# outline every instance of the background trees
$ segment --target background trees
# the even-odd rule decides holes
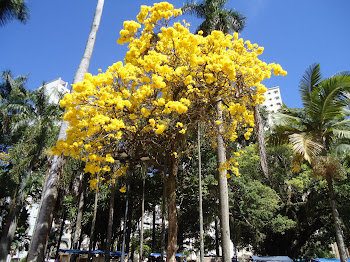
[[[304,107],[302,113],[286,107],[284,112],[278,115],[278,120],[281,126],[282,134],[287,135],[294,151],[309,162],[313,167],[314,175],[323,177],[327,181],[338,247],[340,252],[342,261],[346,261],[347,255],[346,255],[341,224],[337,208],[333,185],[333,178],[341,176],[343,170],[338,160],[330,155],[336,146],[337,138],[350,139],[349,111],[348,109],[349,101],[350,82],[349,72],[341,72],[329,78],[322,80],[319,64],[312,64],[306,71],[301,79],[299,88]],[[350,143],[347,139],[346,144]]]

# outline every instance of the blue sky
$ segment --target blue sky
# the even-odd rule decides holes
[[[268,87],[280,86],[284,103],[290,107],[302,107],[298,91],[298,83],[306,68],[313,63],[318,62],[321,66],[323,77],[328,77],[339,71],[350,70],[350,35],[349,31],[350,19],[348,12],[350,5],[350,0],[338,0],[334,1],[316,0],[229,0],[226,7],[242,12],[247,18],[247,25],[240,35],[246,40],[256,43],[265,48],[264,54],[260,58],[266,62],[273,62],[281,64],[288,73],[287,77],[273,77],[263,83]],[[16,21],[11,22],[5,26],[0,28],[0,71],[11,70],[14,75],[29,74],[27,85],[28,89],[35,89],[45,81],[50,81],[60,77],[65,81],[71,83],[83,53],[92,22],[97,0],[62,0],[58,1],[38,0],[28,1],[31,17],[28,23],[24,25]],[[127,1],[113,0],[106,0],[89,72],[97,75],[99,67],[104,70],[117,61],[123,61],[127,46],[121,46],[116,43],[124,20],[134,20],[142,4],[151,5],[156,1],[146,0],[131,0]],[[185,20],[191,23],[191,32],[195,30],[200,21],[194,17],[184,16]],[[168,0],[177,7],[181,7],[185,0]]]

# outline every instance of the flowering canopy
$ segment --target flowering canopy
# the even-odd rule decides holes
[[[118,43],[128,43],[128,51],[125,58],[125,64],[118,62],[109,67],[107,71],[94,76],[86,73],[85,80],[73,86],[74,93],[66,94],[60,105],[67,108],[64,118],[70,124],[67,140],[58,142],[55,150],[57,154],[63,153],[87,162],[85,170],[93,175],[110,171],[122,147],[133,148],[134,152],[142,150],[149,141],[171,141],[187,134],[199,120],[211,127],[207,135],[214,138],[217,131],[216,126],[220,124],[215,113],[215,105],[222,100],[223,122],[225,139],[233,141],[238,137],[238,129],[244,130],[246,139],[248,140],[254,126],[254,117],[252,106],[263,103],[266,89],[260,82],[270,77],[272,72],[276,75],[287,73],[277,63],[268,64],[258,59],[264,48],[239,38],[237,33],[231,35],[216,31],[204,38],[201,33],[195,35],[190,32],[186,23],[175,22],[173,26],[169,26],[170,19],[181,15],[181,10],[164,1],[152,7],[142,6],[136,21],[125,21]],[[176,147],[167,150],[173,150],[173,156],[177,157]],[[238,172],[233,159],[233,172]],[[230,168],[229,164],[221,168]]]

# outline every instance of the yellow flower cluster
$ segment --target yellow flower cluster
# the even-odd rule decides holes
[[[0,165],[5,166],[7,166],[10,162],[9,155],[7,153],[3,152],[1,152],[0,155]]]
[[[264,48],[239,38],[237,33],[231,35],[216,31],[205,37],[200,34],[191,34],[186,23],[177,22],[169,27],[169,20],[181,14],[181,10],[166,2],[161,2],[152,7],[142,6],[136,21],[125,21],[118,43],[128,43],[128,51],[125,57],[125,64],[118,62],[109,67],[106,71],[95,76],[86,73],[85,80],[73,86],[74,92],[66,95],[60,104],[67,109],[63,118],[70,123],[67,140],[58,142],[54,152],[68,154],[87,162],[85,170],[93,175],[111,173],[119,147],[134,145],[140,141],[149,141],[163,137],[174,140],[190,132],[199,120],[212,127],[207,136],[216,138],[218,125],[223,125],[225,138],[234,141],[237,137],[238,130],[243,129],[248,140],[254,126],[253,105],[264,103],[266,87],[260,81],[270,77],[272,72],[277,75],[285,75],[286,73],[279,64],[268,64],[258,59]],[[223,120],[219,123],[215,113],[215,106],[220,98],[222,102]],[[231,160],[222,168],[231,169],[234,173],[238,173],[235,160]]]

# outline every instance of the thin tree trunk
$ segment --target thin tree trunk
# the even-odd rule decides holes
[[[115,196],[116,182],[117,181],[113,181],[112,183],[111,190],[111,195],[109,213],[109,219],[108,224],[107,235],[106,248],[105,261],[108,262],[110,261],[110,256],[111,244],[113,228],[113,221]]]
[[[226,169],[223,170],[219,169],[219,174],[218,178],[219,190],[220,215],[221,240],[222,248],[222,262],[231,262],[230,245],[230,239],[229,216],[229,205],[228,196],[227,173]],[[221,165],[226,163],[226,151],[225,147],[222,133],[223,133],[222,115],[222,111],[220,107],[222,101],[219,101],[217,105],[217,119],[222,122],[218,125],[217,146],[217,151],[218,167],[221,167]]]
[[[204,260],[204,238],[203,221],[202,192],[202,185],[201,162],[201,143],[200,138],[201,132],[200,127],[200,123],[198,123],[198,165],[199,189],[199,211],[200,239],[200,262],[203,262]]]
[[[155,253],[156,239],[156,222],[155,224],[156,216],[156,207],[155,203],[153,203],[152,212],[153,217],[152,218],[152,251],[153,249]]]
[[[260,165],[264,174],[265,178],[269,180],[269,173],[267,161],[266,151],[265,142],[265,138],[264,129],[261,117],[259,110],[259,106],[255,104],[254,109],[254,117],[256,132],[257,141],[259,154],[260,161]]]
[[[165,245],[165,229],[166,211],[166,196],[167,192],[166,187],[166,178],[167,180],[166,172],[166,168],[164,168],[163,175],[163,185],[162,204],[162,217],[161,236],[161,262],[163,262],[164,257]]]
[[[126,231],[125,249],[125,252],[128,253],[128,257],[130,260],[131,256],[130,251],[130,246],[132,231],[132,222],[133,206],[134,208],[133,202],[133,198],[129,196],[129,206],[127,222]]]
[[[219,223],[218,218],[219,217],[215,216],[215,242],[216,256],[220,256],[219,243],[220,242],[219,239],[219,232],[220,234]]]
[[[80,183],[81,187],[79,193],[79,200],[77,217],[76,222],[75,230],[71,246],[72,249],[79,249],[78,247],[81,234],[81,228],[83,215],[84,203],[86,185],[83,171],[80,175]],[[71,255],[70,262],[74,262],[78,255]]]
[[[51,168],[50,169],[45,192],[43,192],[42,200],[42,204],[39,210],[36,226],[33,233],[31,244],[29,248],[27,260],[29,262],[42,262],[44,258],[44,251],[46,244],[48,234],[51,226],[49,224],[52,222],[50,218],[55,206],[58,194],[58,188],[60,179],[65,163],[65,158],[62,154],[61,156],[54,156]],[[85,75],[88,71],[89,65],[94,47],[97,32],[100,24],[104,2],[104,0],[98,0],[92,25],[88,40],[85,49],[84,54],[74,78],[73,85],[83,80]],[[67,122],[62,120],[58,140],[66,140],[66,131],[69,126]]]
[[[140,236],[140,247],[139,256],[140,261],[143,261],[143,250],[144,232],[144,216],[145,210],[144,206],[145,202],[145,175],[142,168],[143,183],[142,186],[142,195],[141,212],[141,219]]]
[[[16,230],[18,221],[18,219],[22,205],[22,199],[24,198],[17,196],[12,202],[9,214],[8,216],[9,218],[4,228],[1,240],[0,249],[0,261],[6,261],[8,255],[10,251],[10,247],[12,242],[15,235]]]
[[[338,211],[336,206],[336,202],[335,197],[333,185],[332,178],[330,174],[327,174],[326,177],[327,182],[329,191],[330,202],[333,216],[335,229],[336,235],[336,239],[341,262],[347,262],[347,257],[346,248],[344,242],[343,233],[341,228],[341,224]]]
[[[90,234],[89,246],[88,255],[88,261],[92,261],[92,250],[94,247],[94,237],[96,221],[98,204],[99,186],[99,177],[97,176],[98,181],[96,186],[96,190],[94,204],[94,210],[92,222]]]
[[[176,179],[178,167],[177,162],[174,156],[171,156],[170,165],[170,172],[167,180],[168,192],[168,237],[167,258],[167,262],[175,262],[175,256],[178,248],[177,243],[178,222],[177,220],[176,197]]]
[[[124,262],[125,258],[124,254],[125,250],[126,234],[127,221],[128,215],[129,196],[130,186],[130,178],[132,175],[131,167],[129,167],[128,170],[128,174],[127,191],[126,201],[125,210],[124,218],[123,233],[122,247],[121,254],[121,262]]]
[[[80,183],[81,187],[79,193],[79,200],[77,217],[76,222],[75,230],[73,239],[72,244],[72,249],[78,249],[78,243],[80,238],[81,232],[81,227],[83,215],[84,203],[85,193],[86,185],[83,171],[80,175]]]
[[[64,210],[63,209],[64,214],[61,225],[60,230],[59,237],[57,243],[55,257],[56,259],[59,255],[59,250],[63,234],[64,230],[65,221],[67,217],[67,212]]]

